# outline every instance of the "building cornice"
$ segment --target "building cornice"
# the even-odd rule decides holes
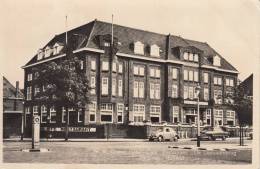
[[[198,64],[194,64],[188,63],[181,61],[172,60],[166,59],[168,60],[157,58],[150,58],[142,56],[137,55],[129,54],[119,52],[115,55],[119,56],[124,57],[137,59],[151,61],[163,63],[167,63],[180,64],[186,66],[195,67],[199,67],[199,65]],[[25,66],[21,67],[24,68],[22,69],[30,67],[53,60],[59,58],[63,57],[67,54],[63,54],[44,60],[40,61],[36,63],[35,63]],[[73,53],[78,53],[83,51],[87,51],[101,53],[105,53],[105,51],[101,49],[89,48],[85,47],[73,51]],[[204,68],[211,69],[224,72],[233,73],[240,73],[237,71],[223,69],[216,67],[208,65],[203,65],[200,67]]]

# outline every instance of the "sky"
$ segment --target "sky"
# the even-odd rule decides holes
[[[24,72],[21,67],[27,63],[36,53],[38,49],[42,47],[57,34],[59,34],[65,31],[65,16],[68,15],[68,29],[74,28],[89,22],[95,19],[110,22],[112,13],[114,16],[114,23],[135,28],[146,30],[159,33],[177,35],[186,38],[208,43],[240,72],[239,79],[243,80],[253,72],[257,72],[259,63],[260,31],[259,17],[260,1],[256,0],[195,0],[124,0],[105,0],[101,1],[79,0],[44,0],[39,1],[33,0],[16,1],[12,0],[2,0],[0,3],[0,17],[2,24],[0,28],[0,40],[1,72],[13,85],[16,81],[20,81],[20,87],[23,88],[24,78]]]

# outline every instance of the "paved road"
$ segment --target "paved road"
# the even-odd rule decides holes
[[[40,153],[31,153],[18,151],[21,149],[31,148],[30,142],[4,142],[3,153],[3,162],[11,163],[16,162],[31,163],[35,163],[39,162],[44,163],[63,163],[67,164],[72,163],[97,164],[250,164],[251,154],[252,150],[250,148],[230,151],[213,151],[191,150],[178,149],[168,148],[168,146],[179,145],[192,146],[196,145],[196,141],[183,140],[178,142],[124,142],[42,142],[40,147],[50,149],[50,152]],[[238,146],[238,140],[231,139],[226,141],[203,141],[201,145],[231,145]],[[245,144],[251,144],[251,140],[247,140]]]

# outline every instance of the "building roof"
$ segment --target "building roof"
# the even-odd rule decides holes
[[[244,80],[244,81],[239,84],[239,86],[240,86],[244,89],[246,94],[248,95],[246,96],[253,96],[253,74],[251,74],[251,75]]]
[[[16,97],[16,89],[4,76],[3,78],[3,98],[13,98],[11,99],[18,98],[24,98],[24,96],[23,94],[19,89],[18,93],[18,97]]]
[[[169,40],[170,44],[169,48],[171,49],[178,46],[185,47],[192,46],[197,48],[204,52],[203,53],[202,64],[213,66],[211,60],[213,56],[217,55],[221,57],[221,64],[220,68],[233,71],[237,71],[234,67],[210,46],[206,43],[192,40],[185,39],[179,36],[169,35],[162,34],[128,27],[115,24],[113,26],[114,37],[117,38],[119,43],[118,48],[118,52],[128,54],[134,54],[134,52],[131,48],[131,45],[135,42],[140,41],[146,46],[155,44],[160,47],[160,57],[165,60],[167,52],[167,37],[170,36]],[[71,30],[67,32],[68,36],[68,42],[71,42],[73,50],[79,49],[85,47],[97,49],[101,49],[96,39],[98,36],[111,34],[112,30],[112,24],[101,21],[95,20],[86,24]],[[48,42],[44,47],[53,45],[57,42],[65,44],[65,32],[55,36],[50,42]],[[37,55],[36,55],[25,65],[28,65],[37,62]],[[178,59],[170,51],[169,53],[173,59]],[[150,57],[149,55],[144,57]]]

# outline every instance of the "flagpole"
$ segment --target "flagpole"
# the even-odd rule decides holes
[[[65,23],[66,35],[66,47],[67,45],[68,40],[67,35],[67,14],[66,16]]]

